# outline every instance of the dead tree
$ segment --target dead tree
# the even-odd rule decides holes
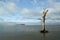
[[[44,33],[48,31],[45,30],[45,18],[48,11],[47,9],[44,9],[42,19],[42,31],[40,31]]]

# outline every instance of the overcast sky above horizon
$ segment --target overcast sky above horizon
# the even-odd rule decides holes
[[[12,21],[16,20],[14,21],[20,20],[29,19],[31,19],[29,20],[34,19],[32,20],[37,19],[42,17],[42,14],[43,8],[47,8],[49,10],[47,15],[46,18],[47,19],[53,19],[60,20],[60,0],[0,0],[0,20],[5,20],[5,21],[9,20],[7,21],[14,20]]]

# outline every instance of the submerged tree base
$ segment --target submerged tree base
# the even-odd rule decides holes
[[[46,30],[42,30],[39,32],[44,33],[48,33],[48,31]]]

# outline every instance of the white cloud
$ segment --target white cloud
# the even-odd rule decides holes
[[[12,2],[6,4],[6,8],[11,12],[16,12],[17,8],[16,4],[14,3],[10,3]]]
[[[53,13],[54,13],[54,8],[47,8],[48,10],[48,14]]]
[[[42,10],[34,10],[34,11],[30,9],[26,8],[23,8],[21,12],[23,15],[27,15],[28,14],[29,15],[36,16],[41,14],[42,12]]]
[[[26,8],[23,8],[22,13],[25,14],[30,12],[31,11]]]
[[[56,2],[56,0],[49,0],[46,2],[50,3],[48,4],[52,6],[50,7],[53,8],[53,11],[50,11],[54,13],[59,13],[60,11],[60,2]]]
[[[49,5],[50,7],[46,9],[50,10],[48,12],[48,14],[53,13],[60,13],[60,2],[56,2],[56,0],[46,0],[46,2],[42,1],[44,2],[39,1],[38,3],[38,0],[32,0],[31,3],[36,6],[38,7],[38,5],[42,5],[43,6],[44,5]],[[41,14],[43,12],[41,10],[37,10],[40,11]],[[46,3],[47,3],[48,4],[46,4]],[[42,6],[42,8],[43,8],[43,7]]]
[[[15,0],[15,2],[12,2],[13,0],[12,0],[10,2],[6,2],[1,1],[0,4],[0,13],[6,13],[10,14],[13,13],[17,13],[15,12],[19,13],[18,11],[19,11],[21,10],[17,10],[19,9],[16,4],[16,2],[15,4],[16,1],[21,1],[19,0]],[[21,12],[20,13],[21,13],[24,14],[22,16],[25,14],[38,15],[42,13],[43,9],[38,8],[36,11],[36,8],[40,6],[37,5],[41,5],[39,4],[41,3],[36,0],[34,0],[30,2],[34,5],[36,5],[33,7],[37,6],[35,9],[34,11],[34,9],[22,8]],[[59,13],[60,11],[60,2],[56,2],[55,0],[49,0],[46,2],[50,3],[46,5],[51,5],[51,7],[46,9],[50,10],[48,12],[48,14],[53,13]],[[45,3],[41,2],[42,5],[44,5],[44,4]],[[44,8],[42,6],[40,7]],[[27,1],[26,0],[26,2],[27,2]],[[19,6],[20,6],[20,5],[19,4]],[[52,16],[51,15],[51,17],[52,17]]]
[[[23,8],[21,12],[23,14],[31,14],[33,11],[29,9],[25,8]]]
[[[32,9],[24,8],[23,8],[21,12],[23,15],[27,15],[28,14],[34,16],[41,15],[43,11],[42,9],[37,9],[33,11]]]
[[[12,2],[5,2],[1,1],[0,4],[0,14],[3,14],[1,13],[5,14],[5,13],[9,14],[16,13],[18,10],[18,8],[16,4]]]
[[[2,8],[0,8],[0,13],[4,13],[6,11]]]

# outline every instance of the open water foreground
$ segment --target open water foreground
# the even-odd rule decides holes
[[[41,27],[42,29],[41,25],[0,25],[0,40],[60,40],[60,25],[46,25],[46,30],[50,31],[47,33],[40,33]]]

